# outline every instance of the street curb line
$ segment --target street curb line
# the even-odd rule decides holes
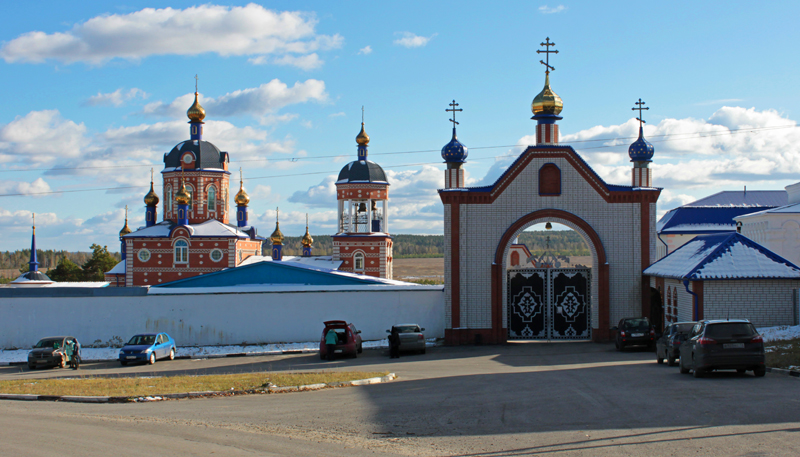
[[[773,368],[767,367],[766,370],[768,372],[781,375],[795,377],[800,378],[800,371],[790,370],[777,368]]]
[[[397,378],[396,373],[390,373],[385,376],[342,382],[321,383],[298,386],[271,386],[264,389],[252,389],[244,391],[212,391],[190,392],[170,394],[132,397],[128,396],[66,396],[19,394],[0,394],[0,400],[35,401],[59,401],[81,403],[122,403],[156,401],[172,399],[250,394],[266,394],[310,391],[331,388],[354,386],[361,386],[391,381]]]

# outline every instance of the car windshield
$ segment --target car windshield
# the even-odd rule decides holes
[[[38,342],[33,348],[46,348],[59,349],[63,343],[63,339],[43,339]]]
[[[136,335],[130,339],[127,345],[151,345],[155,343],[155,335]]]
[[[677,333],[689,333],[694,325],[693,323],[688,323],[684,324],[677,324],[675,327],[674,332]]]
[[[641,319],[634,319],[626,320],[623,324],[623,328],[627,330],[634,331],[649,331],[650,327],[649,321],[643,318]]]
[[[712,338],[721,338],[742,337],[755,335],[756,333],[755,329],[751,323],[714,323],[706,326],[705,336]]]
[[[420,332],[420,330],[419,326],[415,325],[403,325],[399,326],[394,326],[393,328],[397,330],[398,333],[416,333]]]

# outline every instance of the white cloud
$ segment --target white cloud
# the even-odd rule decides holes
[[[328,116],[330,118],[342,117],[346,116],[346,113],[344,112],[336,112],[338,113],[333,113]]]
[[[359,49],[358,54],[361,55],[366,55],[371,54],[373,50],[372,50],[371,46],[368,45],[363,48]]]
[[[273,60],[273,63],[277,65],[288,66],[294,66],[309,71],[321,67],[324,63],[316,53],[306,55],[302,56],[284,55]]]
[[[561,12],[566,10],[568,8],[567,7],[563,5],[559,5],[555,7],[550,7],[547,5],[543,5],[538,8],[541,13],[544,14],[552,14]]]
[[[408,48],[413,48],[426,46],[430,40],[438,34],[434,34],[429,37],[419,36],[413,33],[409,32],[396,32],[395,35],[401,35],[401,37],[395,40],[394,39],[394,44]]]
[[[153,55],[196,55],[214,53],[224,56],[255,56],[299,54],[303,55],[341,47],[344,39],[339,35],[318,35],[315,31],[317,20],[313,14],[298,12],[276,12],[252,3],[242,7],[231,7],[215,5],[203,5],[181,9],[165,8],[159,9],[147,8],[128,14],[110,14],[97,16],[74,26],[68,31],[49,34],[41,31],[28,32],[4,44],[0,51],[0,56],[7,62],[40,62],[54,60],[66,63],[83,62],[101,64],[115,58],[137,60]]]
[[[304,82],[297,82],[291,87],[277,79],[273,79],[269,82],[254,88],[250,88],[234,91],[217,98],[201,97],[200,102],[206,111],[208,118],[244,115],[264,116],[292,104],[305,103],[309,101],[325,102],[328,98],[324,81],[309,79]],[[144,106],[143,114],[180,118],[184,116],[187,109],[193,103],[194,94],[190,93],[178,97],[170,103],[154,102]]]
[[[49,184],[40,177],[32,182],[0,181],[0,194],[5,195],[26,195],[42,197],[41,194],[52,191]]]
[[[58,158],[79,156],[88,141],[85,137],[86,127],[69,120],[63,119],[57,110],[45,110],[43,111],[33,111],[22,117],[18,116],[14,120],[0,128],[0,162],[33,163],[50,162]]]
[[[92,106],[106,105],[121,106],[127,101],[137,98],[146,99],[149,95],[141,89],[133,88],[124,92],[122,88],[110,93],[98,93],[97,95],[89,97],[84,103],[85,105]]]

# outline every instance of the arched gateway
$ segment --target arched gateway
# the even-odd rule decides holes
[[[640,127],[640,138],[628,149],[633,165],[631,186],[608,185],[581,157],[572,147],[559,145],[557,119],[562,107],[561,99],[550,89],[548,65],[544,89],[533,101],[532,108],[537,125],[537,144],[527,148],[496,182],[490,186],[470,188],[463,187],[463,165],[466,161],[467,149],[457,140],[454,127],[452,141],[441,150],[447,165],[444,188],[438,192],[444,205],[446,337],[447,344],[502,343],[511,338],[518,339],[526,335],[509,328],[509,315],[517,305],[526,312],[526,322],[532,322],[534,299],[521,305],[514,302],[507,272],[508,249],[515,239],[526,227],[543,222],[560,223],[571,228],[582,236],[592,254],[592,269],[584,275],[584,287],[574,281],[576,273],[560,269],[561,284],[558,270],[542,275],[543,279],[551,282],[541,300],[549,300],[550,311],[545,318],[551,330],[544,333],[550,337],[559,320],[575,319],[575,307],[562,307],[558,301],[558,287],[585,291],[571,295],[574,306],[585,306],[583,329],[572,321],[560,338],[589,339],[599,342],[610,338],[610,327],[620,318],[650,314],[650,281],[641,274],[654,260],[655,248],[656,203],[662,189],[652,187],[649,164],[654,148],[644,140]]]

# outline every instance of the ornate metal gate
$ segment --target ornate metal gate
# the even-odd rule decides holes
[[[507,292],[507,322],[509,339],[591,339],[591,332],[590,269],[520,269],[508,271]]]

